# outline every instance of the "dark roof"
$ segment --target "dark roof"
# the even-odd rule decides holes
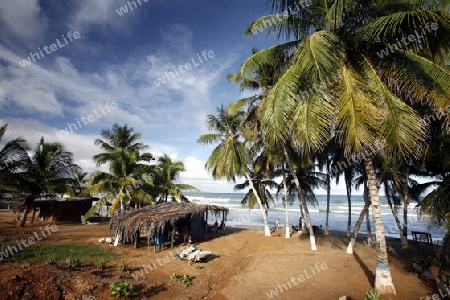
[[[179,220],[187,218],[190,216],[201,216],[207,211],[208,211],[217,217],[223,214],[225,219],[229,211],[228,208],[220,206],[179,202],[169,202],[160,204],[148,206],[140,209],[130,211],[113,216],[110,221],[110,229],[117,233],[121,234],[125,241],[130,241],[133,234],[145,226],[148,232],[154,233],[158,230],[163,230],[167,224],[175,225]]]
[[[40,207],[38,208],[44,207],[60,205],[63,205],[69,203],[84,202],[88,202],[97,201],[100,199],[96,197],[71,197],[69,198],[52,199],[46,200],[35,200],[32,204],[33,207]],[[25,206],[23,200],[22,202],[18,204],[15,208],[16,209],[21,209]]]

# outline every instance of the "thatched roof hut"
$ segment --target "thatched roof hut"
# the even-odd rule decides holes
[[[164,232],[166,228],[169,230],[175,230],[180,223],[190,222],[190,229],[192,235],[194,229],[198,232],[196,233],[205,235],[207,231],[208,212],[217,218],[221,217],[222,221],[224,222],[229,211],[228,208],[219,206],[189,203],[169,202],[150,206],[139,209],[119,214],[112,217],[110,221],[110,229],[114,231],[116,238],[120,238],[122,242],[132,242],[135,238],[135,234],[140,232],[140,230],[145,228],[147,232],[149,240],[159,232]]]
[[[31,221],[33,223],[36,211],[39,211],[39,220],[48,222],[67,221],[75,221],[80,222],[81,218],[92,206],[93,201],[98,201],[100,198],[87,196],[89,197],[75,197],[55,199],[38,199],[31,204],[33,212]],[[24,203],[23,201],[13,208],[21,213],[24,209]]]

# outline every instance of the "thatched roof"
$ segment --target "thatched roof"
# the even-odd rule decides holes
[[[154,233],[160,230],[163,231],[167,224],[174,225],[179,221],[187,218],[191,216],[201,216],[207,211],[208,211],[218,218],[223,213],[225,220],[229,211],[226,207],[211,205],[205,205],[190,203],[167,202],[165,203],[149,206],[139,209],[119,214],[112,217],[110,221],[110,229],[114,231],[116,235],[118,234],[122,236],[125,242],[130,242],[133,234],[145,226],[148,233]]]
[[[71,203],[88,202],[98,201],[100,199],[96,197],[87,196],[89,197],[72,197],[68,198],[50,199],[39,199],[34,201],[31,206],[37,208],[46,208],[51,206],[55,206],[64,205]],[[13,208],[21,210],[24,209],[24,201],[22,201]]]

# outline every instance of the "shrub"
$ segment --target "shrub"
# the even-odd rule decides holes
[[[67,257],[66,256],[65,263],[68,268],[73,268],[77,267],[81,265],[81,262],[79,258],[72,255],[71,255]]]
[[[364,299],[365,300],[378,300],[380,295],[379,291],[377,290],[372,290],[370,291],[369,291],[365,294]]]
[[[114,297],[118,297],[123,296],[127,298],[132,295],[132,294],[134,290],[134,286],[129,283],[128,283],[125,278],[123,281],[120,281],[112,283],[110,285],[111,296]]]
[[[103,259],[97,260],[94,262],[94,266],[98,269],[100,270],[104,270],[106,267],[106,261],[103,257]]]
[[[176,280],[181,282],[186,287],[190,285],[193,278],[186,274],[182,275],[178,275],[174,273],[170,275],[170,277],[172,280]]]
[[[119,270],[123,272],[126,272],[128,269],[128,267],[125,262],[122,261],[118,263],[117,268]]]

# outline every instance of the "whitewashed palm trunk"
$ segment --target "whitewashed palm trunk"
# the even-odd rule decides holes
[[[350,237],[351,235],[351,213],[352,209],[351,204],[351,178],[348,178],[347,174],[345,173],[344,172],[345,179],[346,189],[348,205],[348,211],[347,230],[347,237]]]
[[[403,227],[402,231],[404,239],[403,237],[402,241],[403,243],[401,248],[405,249],[409,248],[409,245],[407,237],[408,229],[408,217],[409,197],[410,199],[409,190],[409,167],[407,164],[406,169],[405,176],[405,180],[403,188]]]
[[[367,180],[367,176],[365,174],[364,181],[364,202],[368,204],[365,208],[366,227],[367,229],[367,241],[366,245],[369,246],[371,246],[374,242],[372,235],[370,219],[369,211],[369,207],[371,204],[371,202],[369,198],[369,193]]]
[[[366,202],[361,212],[355,225],[354,230],[347,248],[347,254],[353,254],[354,247],[355,243],[357,237],[361,226],[365,216],[366,216],[370,203]]]
[[[328,156],[326,162],[327,174],[326,178],[327,192],[326,213],[326,219],[325,226],[324,235],[328,235],[329,233],[329,219],[330,209],[331,189],[331,184],[330,165],[331,163],[329,158]]]
[[[400,238],[402,243],[402,247],[405,243],[404,240],[405,238],[401,224],[397,212],[394,207],[392,203],[391,197],[389,193],[387,184],[385,181],[385,191],[386,197],[388,201],[389,206],[393,215],[395,222],[400,234]]]
[[[285,216],[286,220],[285,221],[286,229],[285,238],[290,238],[289,218],[289,202],[287,196],[287,185],[286,180],[285,167],[283,162],[282,166],[283,184],[284,193],[285,207]]]
[[[309,212],[300,183],[292,163],[286,150],[285,148],[284,151],[285,157],[292,175],[294,179],[294,182],[297,188],[298,196],[300,204],[303,207],[305,215],[306,222],[309,229],[311,248],[311,250],[317,250],[317,246],[316,246],[314,233],[310,216]]]
[[[366,171],[371,202],[372,202],[372,215],[375,226],[376,240],[376,266],[375,283],[374,288],[378,290],[382,294],[391,294],[389,293],[397,294],[393,284],[388,262],[388,256],[384,231],[383,221],[381,215],[380,201],[376,179],[374,166],[371,158],[367,157],[364,162]]]
[[[252,178],[251,178],[249,173],[245,173],[245,175],[254,194],[256,198],[260,208],[261,213],[263,218],[264,224],[264,230],[265,236],[271,236],[270,230],[268,222],[268,213],[266,207],[263,205],[261,200],[253,184]]]

